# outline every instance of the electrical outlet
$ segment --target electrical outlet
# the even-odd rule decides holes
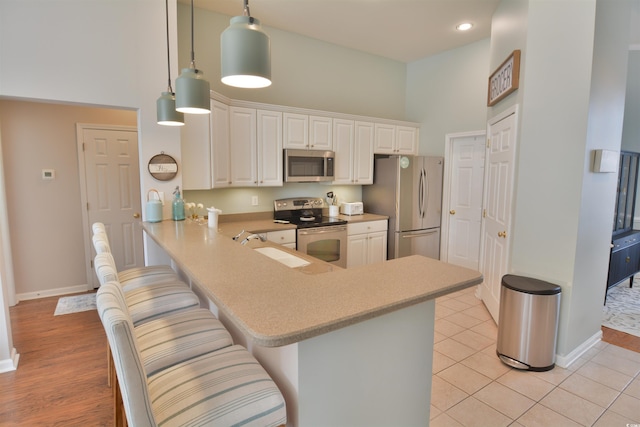
[[[258,206],[259,202],[258,204],[258,196],[252,196],[251,201],[251,205],[254,206]]]

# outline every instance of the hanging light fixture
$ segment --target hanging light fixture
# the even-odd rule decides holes
[[[243,16],[237,16],[230,19],[230,26],[221,34],[221,81],[226,85],[245,88],[262,88],[271,85],[271,66],[269,37],[262,30],[259,20],[250,16],[248,0],[244,0],[244,9]]]
[[[176,80],[176,110],[183,113],[196,114],[205,114],[210,113],[210,86],[208,81],[204,79],[203,72],[195,68],[194,39],[194,9],[193,0],[191,0],[191,58],[190,67],[182,69],[182,73]]]
[[[175,95],[171,85],[170,62],[169,26],[168,13],[168,0],[165,0],[166,14],[167,46],[168,79],[168,87],[166,92],[162,92],[161,96],[157,99],[157,123],[161,125],[172,126],[184,126],[184,114],[176,111]]]

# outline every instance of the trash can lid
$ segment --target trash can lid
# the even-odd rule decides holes
[[[512,290],[535,295],[554,295],[561,292],[561,287],[557,285],[544,281],[527,277],[508,274],[502,277],[502,286]]]

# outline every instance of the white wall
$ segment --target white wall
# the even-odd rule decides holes
[[[542,279],[561,285],[563,291],[557,354],[566,355],[600,332],[601,312],[607,274],[616,174],[595,174],[590,172],[591,153],[594,148],[620,149],[626,73],[626,47],[629,34],[627,2],[584,0],[557,2],[531,0],[502,2],[494,18],[492,38],[491,69],[495,69],[513,49],[522,49],[521,88],[489,111],[489,118],[513,103],[521,103],[520,132],[518,143],[515,211],[512,235],[511,272]],[[572,22],[571,31],[566,30],[566,22]]]
[[[406,93],[407,101],[407,120],[421,123],[420,136],[420,155],[444,155],[445,135],[449,133],[484,130],[486,126],[486,93],[489,64],[489,52],[490,40],[486,39],[478,42],[413,62],[408,64]]]

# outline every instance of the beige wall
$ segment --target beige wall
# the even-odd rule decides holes
[[[66,289],[86,285],[88,281],[84,264],[84,248],[78,158],[76,140],[76,123],[136,126],[137,119],[135,111],[115,110],[43,103],[0,100],[0,125],[2,136],[8,212],[16,292],[19,300],[44,296]],[[52,181],[41,180],[41,169],[56,169],[56,179]]]

